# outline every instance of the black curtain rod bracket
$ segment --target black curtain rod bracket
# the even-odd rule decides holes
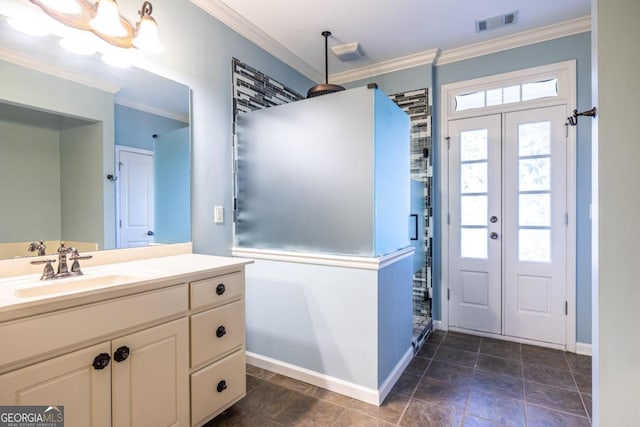
[[[596,107],[593,107],[592,109],[578,113],[577,109],[573,111],[573,115],[567,118],[568,123],[572,126],[576,126],[577,124],[577,118],[580,116],[586,116],[595,118],[596,116],[596,111],[597,113]]]

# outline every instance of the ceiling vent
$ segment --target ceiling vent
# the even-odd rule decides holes
[[[482,20],[475,22],[475,28],[476,34],[487,30],[490,30],[508,25],[517,23],[518,19],[518,10],[502,15],[492,17]]]
[[[331,47],[331,49],[336,56],[342,61],[346,61],[353,60],[360,58],[362,55],[358,42],[352,42],[354,43],[345,44]]]

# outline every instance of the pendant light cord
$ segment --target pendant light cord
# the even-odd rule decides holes
[[[328,84],[328,38],[331,34],[331,32],[329,31],[324,31],[321,33],[325,38],[325,84]]]

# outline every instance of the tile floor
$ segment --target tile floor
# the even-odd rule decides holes
[[[247,367],[247,396],[231,408],[210,422],[207,426],[303,426],[364,427],[403,426],[407,427],[490,426],[590,426],[591,396],[591,358],[549,349],[450,332],[434,331],[380,408],[252,366]]]

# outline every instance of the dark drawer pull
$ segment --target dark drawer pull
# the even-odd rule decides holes
[[[116,362],[120,362],[124,361],[128,358],[130,353],[130,349],[126,346],[122,346],[117,349],[114,353],[114,359]]]
[[[223,337],[227,332],[224,326],[219,326],[216,331],[216,336],[219,338]]]
[[[105,353],[101,353],[95,357],[92,366],[97,370],[101,370],[105,368],[109,365],[111,359],[109,354]]]
[[[227,389],[226,381],[224,379],[217,384],[217,392],[219,392],[219,393]]]
[[[216,288],[216,294],[218,295],[222,295],[225,291],[226,289],[224,284],[219,284]]]

